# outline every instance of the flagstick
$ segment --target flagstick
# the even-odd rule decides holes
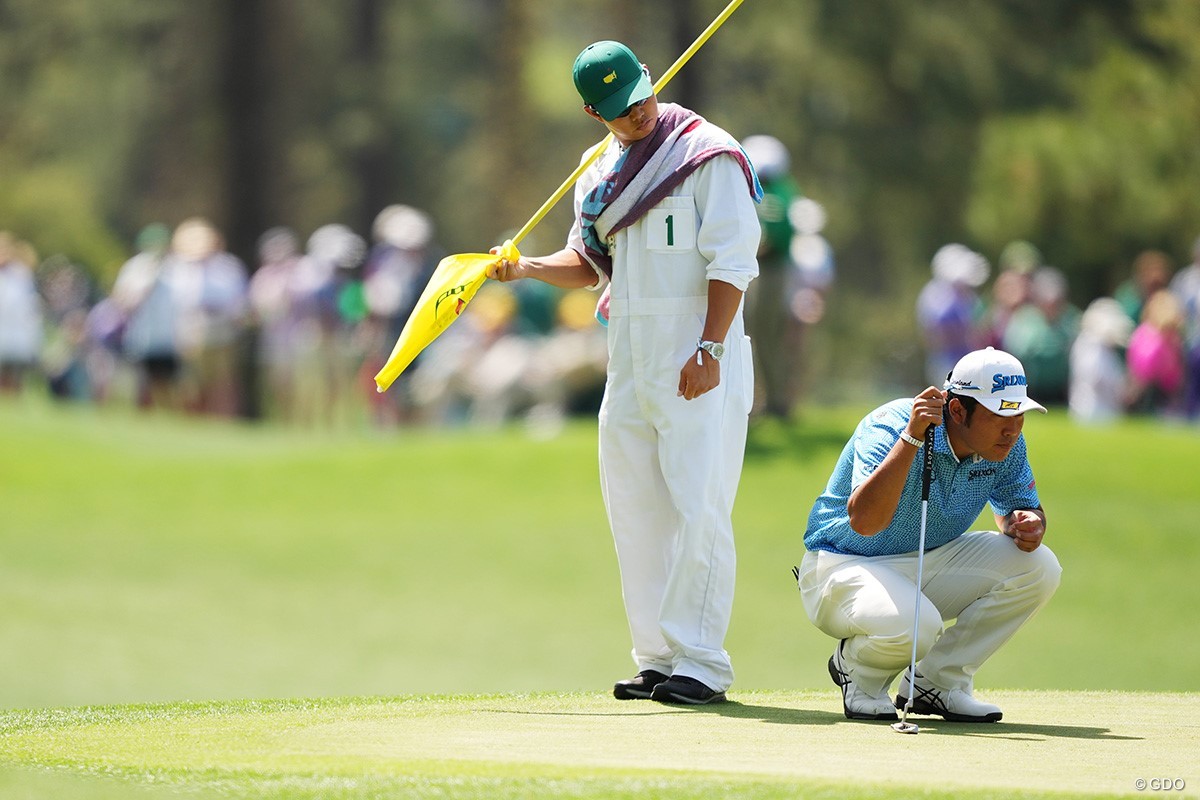
[[[425,346],[437,338],[454,319],[486,279],[486,268],[500,259],[515,260],[521,257],[516,246],[540,221],[609,145],[613,137],[611,133],[593,149],[571,175],[512,239],[506,241],[498,254],[467,254],[447,257],[442,260],[401,332],[388,360],[375,377],[378,392],[384,392]],[[724,22],[744,0],[733,0],[652,87],[657,94]],[[447,288],[439,284],[438,290],[459,300],[453,316],[439,318],[436,301],[430,309],[431,292],[444,267],[450,270],[463,267],[463,259],[471,260],[466,274],[456,273],[456,284]],[[432,319],[426,319],[425,310],[430,310]]]

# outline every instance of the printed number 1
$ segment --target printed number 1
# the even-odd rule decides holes
[[[666,235],[666,243],[668,247],[674,246],[673,219],[673,215],[668,215],[665,219],[667,232]]]

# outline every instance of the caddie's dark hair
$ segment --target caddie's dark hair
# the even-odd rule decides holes
[[[966,424],[970,424],[972,418],[976,408],[979,404],[977,399],[952,392],[948,392],[947,405],[950,399],[958,399],[966,411]]]

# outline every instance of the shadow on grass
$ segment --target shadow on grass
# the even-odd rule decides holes
[[[933,720],[911,719],[920,726],[920,731],[953,736],[969,736],[1015,740],[1040,741],[1046,738],[1058,738],[1117,741],[1141,741],[1143,737],[1117,735],[1107,728],[1087,726],[1045,725],[1018,723],[955,723]],[[891,723],[848,720],[844,715],[828,712],[749,705],[731,701],[727,703],[709,706],[685,707],[689,710],[705,711],[736,718],[757,718],[767,723],[798,725],[825,725],[847,723],[883,726]]]
[[[628,701],[637,704],[628,710],[600,711],[531,711],[507,709],[487,709],[494,713],[540,716],[572,716],[595,717],[658,716],[685,713],[710,713],[734,718],[759,719],[768,723],[795,725],[829,725],[847,721],[843,715],[820,711],[752,705],[732,701],[702,706],[674,705],[657,704],[660,710],[648,712],[644,710],[650,701]]]
[[[683,707],[679,708],[696,711],[706,711],[731,718],[756,719],[772,724],[824,726],[854,721],[846,719],[843,714],[822,711],[747,704],[735,701],[729,701],[725,703],[707,706]]]
[[[1048,738],[1118,741],[1142,741],[1144,737],[1119,735],[1106,728],[1089,726],[1049,725],[1022,723],[956,723],[933,719],[918,719],[911,720],[919,724],[920,732],[943,735],[1005,739],[1015,741],[1042,741]],[[686,713],[706,713],[738,719],[756,719],[769,724],[815,726],[827,726],[845,723],[878,726],[882,732],[890,723],[850,720],[842,714],[832,712],[747,704],[731,700],[724,703],[700,706],[672,705],[653,712],[637,711],[638,716]],[[627,716],[629,712],[617,710],[610,712],[581,711],[577,712],[553,712],[505,710],[496,709],[496,713],[509,713],[548,716]]]
[[[1041,741],[1047,738],[1059,738],[1116,741],[1143,741],[1144,737],[1114,734],[1109,728],[1082,726],[1056,725],[1044,725],[1020,723],[975,724],[943,723],[939,722],[928,726],[928,730],[949,735],[1004,739],[1019,741]],[[926,724],[918,721],[922,731],[927,729]]]

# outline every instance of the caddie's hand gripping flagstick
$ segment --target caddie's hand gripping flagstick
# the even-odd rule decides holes
[[[916,723],[907,723],[907,717],[914,703],[917,653],[917,639],[920,611],[923,599],[922,590],[928,502],[932,477],[934,432],[936,427],[931,423],[926,430],[924,437],[921,500],[921,513],[919,533],[914,617],[912,637],[912,651],[909,675],[909,695],[903,710],[901,720],[891,726],[894,731],[907,734],[917,734],[920,728]]]
[[[485,281],[487,268],[501,259],[515,261],[521,256],[516,246],[547,214],[609,145],[614,135],[609,133],[515,235],[504,243],[498,254],[463,254],[448,256],[440,262],[404,327],[386,363],[375,377],[378,392],[385,391],[421,351],[454,322]],[[744,0],[733,0],[726,7],[654,84],[654,92],[658,93],[741,4]]]

